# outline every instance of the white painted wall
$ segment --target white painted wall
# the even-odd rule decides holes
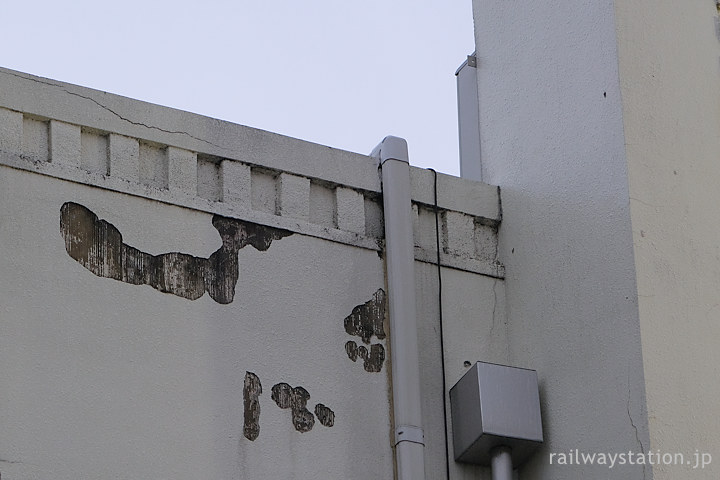
[[[551,479],[601,478],[624,479],[651,478],[650,469],[627,465],[621,468],[549,465],[549,454],[577,450],[587,452],[644,452],[649,446],[636,284],[633,253],[621,95],[618,74],[616,33],[612,1],[508,2],[497,0],[474,0],[483,181],[501,186],[503,218],[499,236],[500,256],[506,267],[509,362],[538,371],[546,442],[537,455],[520,470],[520,478]]]
[[[616,5],[619,63],[630,190],[630,200],[651,440],[652,448],[665,452],[710,453],[714,461],[701,474],[703,478],[717,478],[720,474],[720,420],[717,407],[720,385],[716,371],[720,360],[717,342],[720,337],[718,298],[720,271],[720,224],[717,217],[720,148],[720,41],[718,12],[713,1],[659,2],[617,0]],[[655,469],[656,479],[679,478],[678,467],[662,465]],[[700,474],[696,471],[688,471],[687,477]]]
[[[0,282],[3,295],[1,351],[3,440],[0,469],[4,478],[291,478],[301,471],[303,476],[342,478],[355,469],[383,479],[392,476],[392,451],[389,443],[388,372],[368,373],[347,358],[344,345],[350,339],[342,319],[384,285],[382,261],[375,252],[296,234],[274,242],[265,253],[246,247],[239,251],[240,275],[233,304],[220,305],[206,295],[195,301],[93,275],[67,255],[59,228],[60,205],[70,200],[84,204],[122,231],[126,243],[156,254],[177,251],[206,257],[219,247],[220,240],[209,215],[0,166],[2,260]],[[336,423],[331,429],[317,423],[309,433],[299,433],[293,429],[289,410],[280,410],[271,399],[271,386],[281,382],[303,387],[311,394],[310,412],[318,402],[334,409]],[[243,381],[246,370],[255,373],[262,381],[260,436],[253,442],[243,437]]]
[[[0,68],[0,326],[0,361],[5,367],[0,375],[0,475],[6,480],[101,478],[271,478],[392,478],[394,469],[389,338],[371,340],[385,346],[386,359],[380,372],[368,372],[347,356],[346,341],[363,341],[347,333],[342,320],[386,284],[383,245],[383,217],[378,165],[372,158]],[[446,374],[448,388],[465,372],[465,360],[507,361],[503,267],[497,260],[497,226],[501,217],[498,188],[441,174],[436,179],[444,290]],[[221,246],[220,236],[211,223],[214,214],[293,232],[261,252],[247,246],[238,251],[239,277],[232,303],[220,304],[206,294],[195,300],[95,275],[68,254],[59,223],[64,202],[77,202],[117,228],[126,244],[153,255],[175,252],[206,258]],[[427,170],[410,168],[413,242],[417,299],[426,469],[433,479],[444,478],[446,454],[436,260],[434,174]],[[279,408],[271,398],[272,386],[284,382],[310,392],[309,411],[319,402],[335,411],[335,424],[328,428],[317,421],[310,432],[295,431],[289,410]],[[261,381],[259,436],[253,440],[243,436],[245,372],[253,372]],[[472,479],[486,470],[451,463],[452,478]]]
[[[444,267],[442,272],[443,294],[443,314],[446,379],[448,390],[467,372],[466,361],[472,364],[479,360],[507,364],[507,332],[504,283],[502,279],[483,276]],[[417,310],[419,319],[419,338],[426,448],[425,470],[427,479],[446,479],[445,437],[442,413],[442,375],[440,355],[440,339],[438,325],[437,269],[435,265],[415,262]],[[451,411],[448,403],[448,428],[451,479],[482,480],[491,478],[489,468],[454,462],[453,457]]]

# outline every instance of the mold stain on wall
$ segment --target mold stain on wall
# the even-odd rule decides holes
[[[158,290],[192,300],[198,299],[207,291],[211,298],[221,304],[229,304],[234,300],[235,288],[239,277],[238,250],[249,245],[260,251],[266,251],[274,240],[278,240],[291,235],[290,231],[217,215],[213,216],[212,223],[222,239],[222,246],[208,258],[196,257],[188,254],[173,252],[157,255],[151,255],[124,243],[120,231],[107,221],[99,219],[91,210],[77,203],[67,202],[61,207],[60,226],[67,254],[95,275],[137,285],[149,285]]]
[[[379,343],[370,345],[371,339],[374,335],[379,340],[383,340],[386,336],[385,331],[386,295],[383,289],[378,289],[370,300],[353,308],[352,312],[343,321],[346,332],[351,335],[360,337],[365,344],[369,345],[369,349],[362,345],[358,346],[355,341],[348,341],[345,345],[346,354],[351,361],[356,362],[358,358],[362,358],[364,368],[367,372],[376,373],[381,371],[385,358],[385,351],[383,345]]]

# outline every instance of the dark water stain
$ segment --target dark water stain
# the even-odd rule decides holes
[[[177,252],[154,255],[149,254],[123,243],[121,234],[118,229],[107,221],[99,219],[92,211],[77,203],[67,202],[61,208],[60,229],[64,239],[67,253],[74,259],[95,275],[137,285],[149,285],[158,290],[192,300],[199,298],[207,291],[211,298],[221,304],[229,304],[234,300],[235,288],[239,277],[238,250],[249,245],[260,251],[266,251],[273,241],[292,235],[290,231],[217,215],[213,215],[212,224],[217,230],[222,240],[222,246],[207,259]]]
[[[244,422],[243,433],[246,438],[252,441],[258,438],[260,430],[259,420],[260,414],[260,410],[259,397],[262,393],[262,387],[259,378],[253,372],[246,372],[244,381],[243,392],[244,414]]]
[[[322,404],[317,404],[314,410],[319,422],[326,427],[330,427],[334,426],[335,414],[330,408]]]
[[[307,402],[310,398],[309,392],[302,387],[293,387],[286,383],[278,383],[272,387],[271,397],[280,408],[285,409],[290,409],[292,413],[292,422],[295,429],[299,432],[304,433],[312,430],[315,422],[315,416],[307,408]]]

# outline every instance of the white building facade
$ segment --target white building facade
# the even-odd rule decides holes
[[[0,70],[0,258],[2,389],[0,395],[0,473],[3,479],[150,478],[393,478],[396,469],[395,450],[407,445],[420,452],[419,468],[429,478],[443,478],[447,466],[439,315],[438,240],[443,286],[445,381],[450,386],[478,359],[506,362],[503,268],[497,257],[497,227],[501,219],[498,188],[413,167],[383,150],[377,158],[345,152],[274,134],[8,70]],[[398,404],[401,361],[393,362],[393,331],[393,311],[406,309],[394,299],[399,291],[416,303],[409,338],[398,350],[415,351],[410,373],[417,381],[407,403],[415,403],[419,418],[407,420],[425,435],[398,443],[394,421],[410,407]],[[406,187],[400,211],[409,225],[407,243],[398,247],[409,255],[410,274],[392,281],[386,265],[389,254],[383,200],[394,187],[381,179],[392,161]],[[455,476],[472,475],[479,467],[450,464]]]
[[[476,94],[470,108],[478,134],[474,157],[463,157],[463,179],[409,166],[402,140],[387,138],[370,157],[0,68],[0,405],[0,474],[4,480],[101,478],[192,479],[350,478],[490,479],[489,468],[454,462],[448,391],[477,360],[534,369],[539,380],[544,443],[516,472],[517,479],[634,479],[717,478],[720,455],[716,361],[720,227],[714,216],[720,170],[720,43],[715,2],[513,2],[474,0]]]
[[[499,256],[505,264],[510,362],[536,368],[543,380],[543,409],[546,440],[541,453],[520,471],[530,478],[717,478],[719,466],[717,348],[720,333],[717,304],[720,233],[714,207],[718,202],[720,109],[720,42],[716,1],[661,2],[602,1],[517,3],[488,0],[474,0],[480,161],[467,166],[473,178],[501,186],[504,217],[499,236]],[[551,453],[575,452],[655,454],[654,465],[618,466],[550,466]],[[704,454],[710,465],[696,464]]]

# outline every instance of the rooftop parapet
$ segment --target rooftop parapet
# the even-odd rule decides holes
[[[374,158],[220,120],[5,69],[0,69],[0,164],[41,174],[206,212],[243,219],[333,241],[379,251],[383,248],[382,190],[377,162]],[[438,206],[442,265],[495,277],[504,277],[504,270],[497,258],[497,228],[501,219],[499,188],[443,174],[437,174],[437,201],[434,171],[411,167],[411,176],[416,260],[432,263],[436,261],[435,203]]]

